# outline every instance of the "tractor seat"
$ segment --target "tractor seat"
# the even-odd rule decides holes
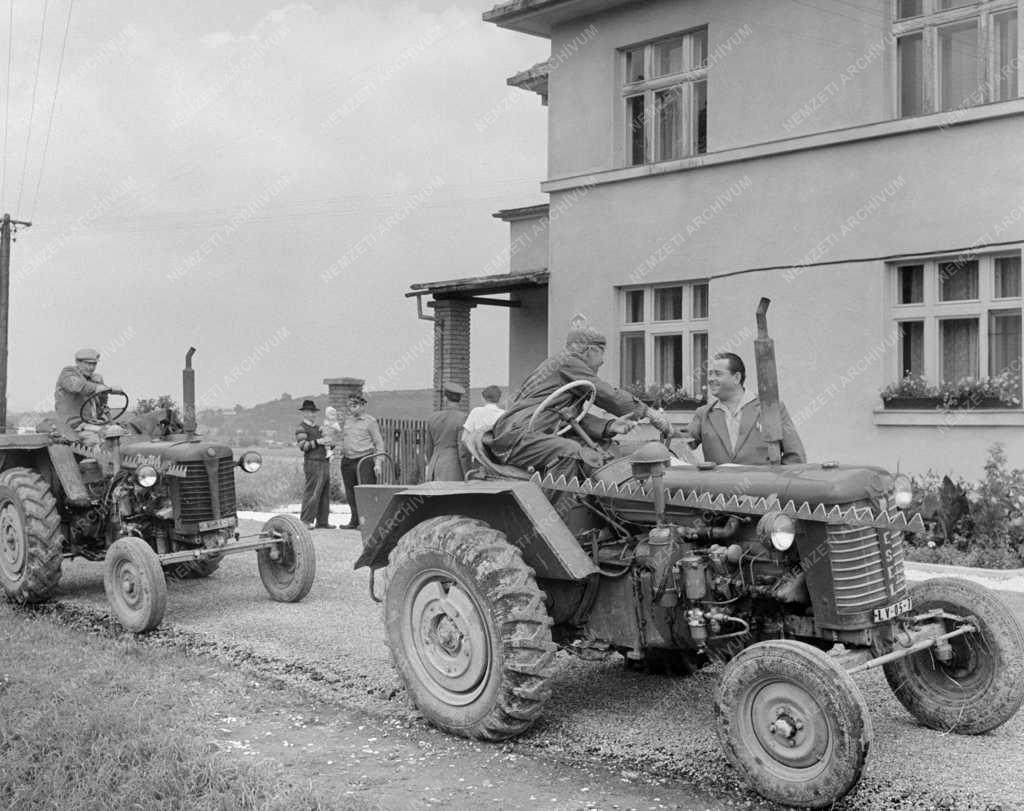
[[[492,431],[472,431],[464,433],[463,440],[473,457],[481,466],[487,478],[496,478],[526,480],[531,479],[531,473],[515,466],[500,463],[492,456],[485,441],[492,439]]]

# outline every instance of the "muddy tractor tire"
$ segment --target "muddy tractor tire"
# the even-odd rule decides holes
[[[114,542],[107,551],[105,559],[104,586],[108,600],[116,617],[125,629],[133,633],[143,633],[159,627],[165,613],[167,598],[166,580],[157,555],[143,539],[135,537],[123,537]]]
[[[434,726],[451,733],[480,740],[498,741],[523,733],[539,716],[549,696],[556,649],[551,637],[551,621],[533,572],[504,534],[478,520],[451,515],[434,518],[417,525],[401,538],[390,558],[384,604],[386,633],[393,660],[413,703]]]
[[[11,468],[0,474],[0,583],[8,599],[16,603],[36,603],[46,601],[57,587],[61,576],[63,538],[56,501],[47,482],[36,472],[27,468]]]
[[[916,584],[910,590],[914,614],[938,607],[951,614],[967,617],[979,630],[948,640],[954,657],[947,663],[938,662],[930,648],[883,666],[885,676],[896,697],[917,720],[930,728],[964,734],[979,734],[992,730],[1009,720],[1024,703],[1024,630],[1010,609],[988,588],[959,578],[936,578]],[[948,631],[954,630],[958,623],[943,619]]]
[[[718,736],[729,761],[756,792],[768,799],[784,805],[811,808],[828,807],[848,793],[860,780],[873,732],[865,701],[850,675],[826,654],[806,644],[788,640],[759,642],[738,653],[725,667],[714,697]]]
[[[258,568],[264,587],[274,601],[292,603],[300,601],[309,593],[316,576],[316,551],[310,532],[304,524],[292,515],[275,515],[264,524],[262,532],[280,537],[283,542],[270,547],[257,549]]]

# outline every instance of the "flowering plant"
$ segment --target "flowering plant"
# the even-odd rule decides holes
[[[630,393],[645,402],[654,404],[662,408],[670,409],[676,406],[688,405],[694,402],[703,402],[706,398],[706,394],[702,391],[698,394],[690,394],[686,388],[669,383],[653,384],[645,386],[642,382],[637,381],[624,387]]]
[[[967,409],[979,407],[983,401],[997,400],[1005,407],[1019,407],[1021,403],[1020,377],[1006,370],[998,375],[990,377],[965,377],[954,382],[950,381],[942,384],[939,391],[943,407],[949,409]]]
[[[896,383],[891,383],[881,390],[881,397],[885,402],[899,397],[940,397],[939,387],[929,385],[921,375],[908,374]]]

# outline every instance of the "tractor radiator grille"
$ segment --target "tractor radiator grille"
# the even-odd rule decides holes
[[[831,525],[828,531],[832,573],[834,583],[836,611],[843,614],[857,613],[890,603],[906,591],[902,537],[899,532],[886,532],[870,527],[852,527]]]
[[[233,516],[236,510],[234,478],[234,464],[231,456],[219,459],[217,476],[220,500],[220,516],[214,515],[213,506],[207,472],[204,462],[186,462],[187,476],[178,480],[180,497],[179,520],[183,522],[193,522],[210,520],[215,518]]]

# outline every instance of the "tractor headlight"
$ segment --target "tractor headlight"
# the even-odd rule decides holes
[[[242,454],[238,462],[238,466],[246,473],[255,473],[262,467],[262,458],[260,454],[254,451],[249,451]]]
[[[152,487],[158,482],[158,474],[156,469],[150,465],[141,465],[135,471],[135,477],[138,484],[146,489]]]
[[[895,477],[893,488],[893,501],[896,507],[902,510],[907,509],[911,504],[913,497],[913,490],[910,478],[904,474],[900,474]]]
[[[758,526],[758,533],[761,539],[770,542],[773,548],[779,551],[786,551],[792,546],[796,535],[796,524],[794,518],[776,511],[765,515],[760,520]]]

